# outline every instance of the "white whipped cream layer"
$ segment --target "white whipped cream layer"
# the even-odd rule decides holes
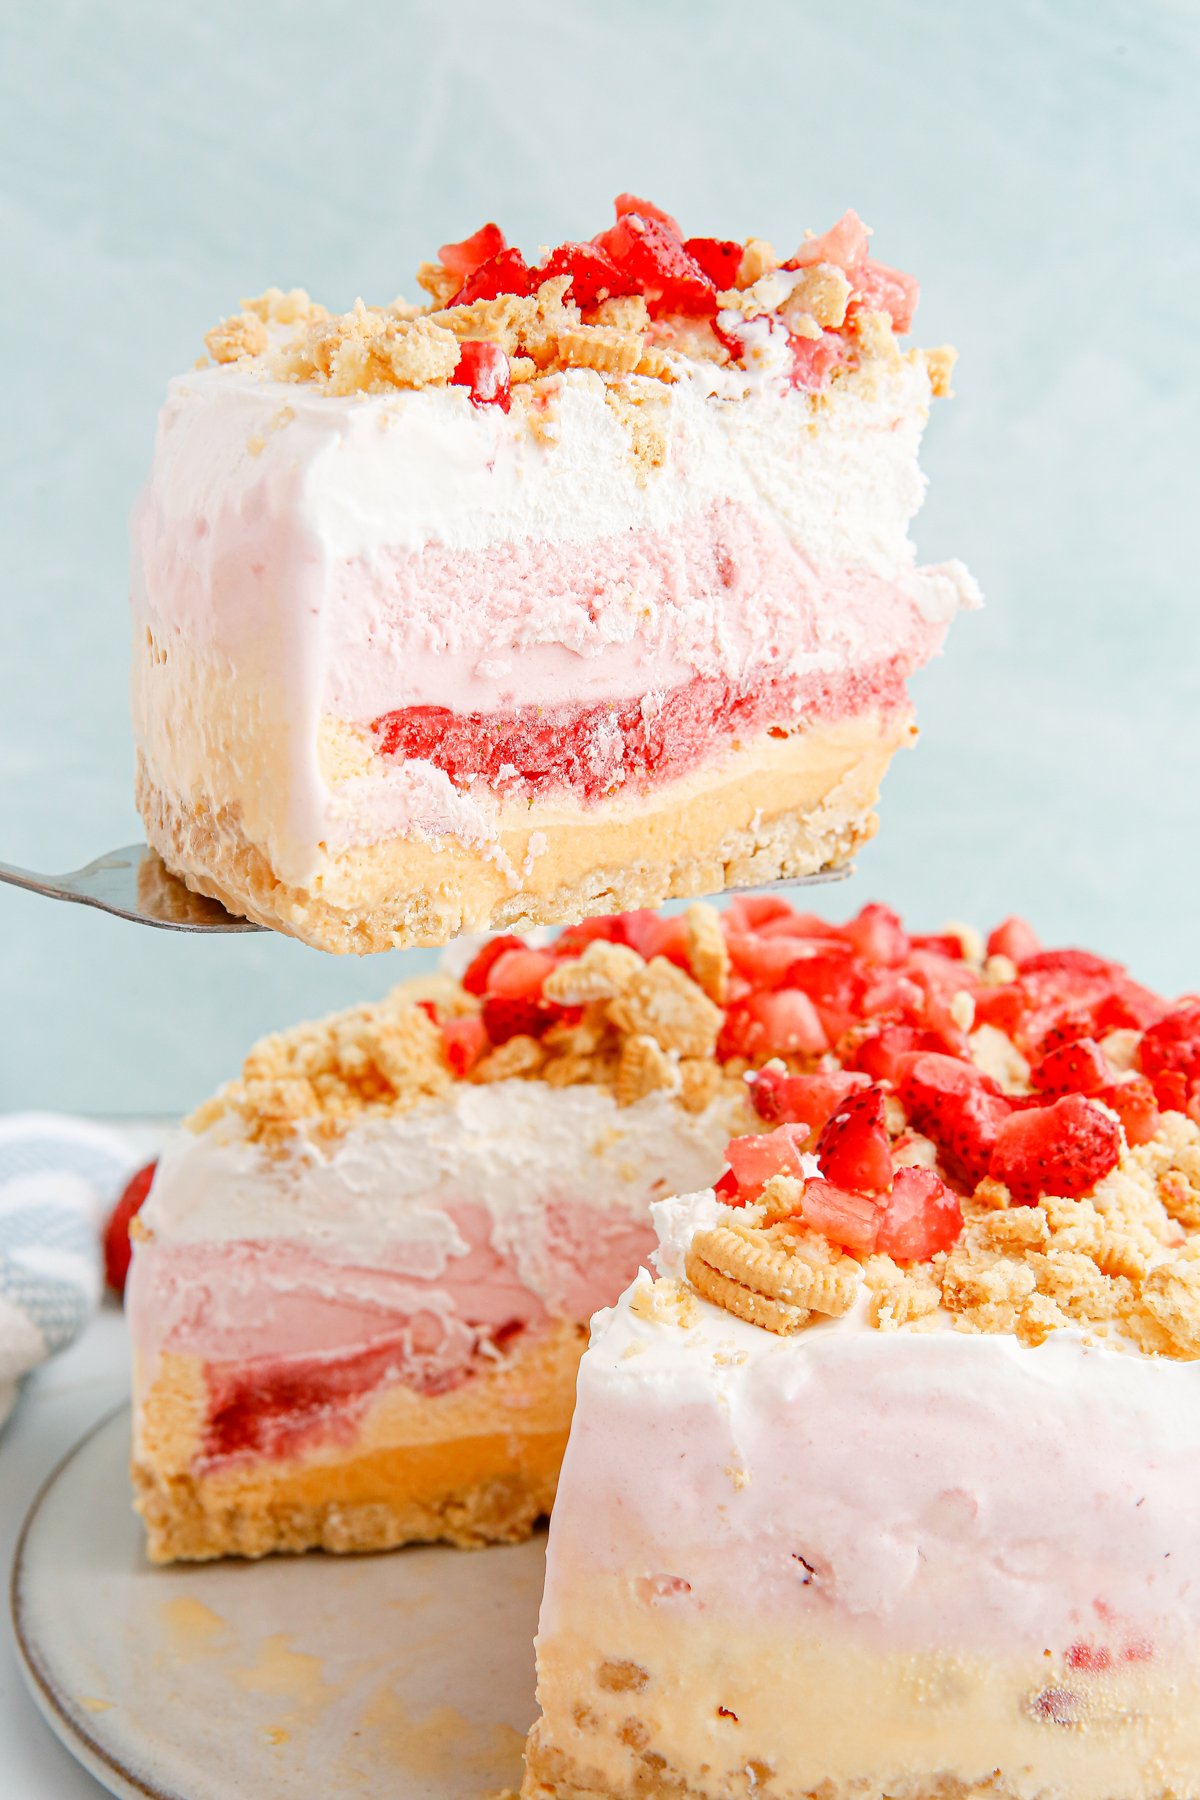
[[[682,1612],[762,1620],[887,1651],[995,1652],[1061,1658],[1076,1644],[1107,1650],[1116,1665],[1166,1657],[1200,1637],[1200,1541],[1193,1524],[1200,1465],[1200,1364],[1171,1362],[1064,1330],[1033,1349],[1006,1335],[968,1335],[952,1329],[883,1333],[870,1327],[863,1310],[778,1337],[700,1299],[693,1324],[681,1326],[634,1305],[651,1287],[644,1272],[615,1308],[598,1314],[580,1375],[577,1410],[552,1527],[541,1637],[580,1627],[572,1615],[573,1572],[580,1567],[628,1592],[674,1596]],[[676,1271],[691,1232],[722,1215],[710,1192],[656,1210],[666,1268]]]
[[[712,1172],[731,1133],[742,1123],[741,1100],[717,1102],[699,1114],[688,1113],[665,1091],[620,1108],[608,1089],[587,1085],[553,1090],[536,1081],[508,1080],[485,1085],[455,1084],[446,1095],[392,1116],[365,1113],[328,1146],[299,1131],[283,1155],[249,1139],[241,1117],[227,1114],[201,1132],[182,1130],[165,1150],[141,1218],[160,1249],[181,1245],[287,1244],[310,1250],[331,1262],[365,1266],[402,1248],[419,1251],[423,1276],[436,1279],[466,1247],[445,1208],[450,1202],[483,1206],[489,1216],[492,1247],[513,1263],[532,1292],[541,1296],[556,1286],[555,1204],[579,1205],[642,1221],[651,1200]]]

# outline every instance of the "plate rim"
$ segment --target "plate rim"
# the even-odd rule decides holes
[[[29,1536],[50,1493],[69,1466],[94,1438],[114,1424],[123,1415],[132,1413],[131,1403],[126,1399],[105,1412],[66,1451],[39,1486],[24,1516],[14,1549],[8,1588],[9,1612],[18,1664],[33,1702],[52,1732],[82,1767],[113,1794],[138,1800],[190,1800],[179,1792],[147,1784],[137,1773],[115,1758],[107,1748],[88,1732],[39,1656],[26,1628],[23,1589]],[[122,1785],[114,1786],[112,1778],[116,1777]]]

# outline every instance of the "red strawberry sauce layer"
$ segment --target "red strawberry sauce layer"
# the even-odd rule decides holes
[[[712,757],[764,732],[782,738],[801,725],[848,716],[874,708],[884,712],[907,705],[903,684],[908,665],[898,658],[869,670],[822,680],[764,681],[742,690],[721,679],[699,678],[682,688],[637,699],[577,706],[523,706],[508,712],[458,714],[445,707],[417,706],[390,712],[375,720],[374,729],[381,755],[428,761],[444,771],[460,790],[478,781],[507,794],[538,797],[563,788],[585,802],[596,802],[628,784],[644,790],[685,775]]]
[[[438,1335],[437,1318],[416,1316],[405,1329],[378,1339],[357,1352],[288,1357],[207,1367],[208,1411],[201,1456],[208,1464],[246,1454],[278,1458],[299,1454],[311,1443],[335,1441],[350,1444],[373,1397],[413,1361],[414,1337]],[[513,1346],[527,1328],[525,1320],[516,1317],[490,1329],[483,1348],[459,1367],[421,1385],[410,1379],[405,1384],[428,1396],[452,1390],[474,1374],[494,1368],[497,1356]]]

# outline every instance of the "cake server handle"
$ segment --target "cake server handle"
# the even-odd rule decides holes
[[[249,920],[232,915],[215,900],[192,892],[166,869],[158,855],[143,844],[133,844],[102,855],[79,870],[51,876],[0,861],[0,882],[57,900],[91,906],[115,916],[153,927],[191,932],[220,933],[255,931],[263,929]]]

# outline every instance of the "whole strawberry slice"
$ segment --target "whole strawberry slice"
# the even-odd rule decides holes
[[[1045,1107],[1035,1107],[1013,1112],[998,1128],[990,1160],[989,1174],[1008,1186],[1015,1202],[1034,1205],[1042,1194],[1077,1198],[1091,1190],[1117,1163],[1121,1148],[1121,1131],[1116,1121],[1083,1097],[1070,1094]]]
[[[871,1086],[844,1099],[822,1129],[815,1151],[823,1176],[835,1185],[864,1193],[881,1193],[890,1187],[893,1175],[890,1142],[885,1122],[885,1095],[879,1086]]]
[[[103,1235],[103,1247],[106,1282],[109,1287],[119,1295],[123,1296],[131,1260],[130,1225],[146,1200],[157,1165],[156,1159],[139,1169],[129,1181],[108,1218]]]

